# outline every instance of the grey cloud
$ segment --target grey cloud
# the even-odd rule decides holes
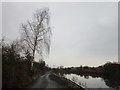
[[[113,61],[117,61],[118,39],[118,12],[117,3],[108,3],[102,2],[104,3],[3,3],[3,34],[5,34],[8,38],[13,39],[19,36],[19,27],[20,23],[24,22],[28,19],[32,19],[32,14],[36,9],[45,7],[49,7],[51,15],[51,24],[53,33],[51,45],[51,50],[50,57],[46,62],[52,66],[52,65],[56,64],[57,66],[59,65],[63,65],[67,66],[74,65],[79,66],[80,64],[87,65],[95,65],[102,64],[109,60]]]

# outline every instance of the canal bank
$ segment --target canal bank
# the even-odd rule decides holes
[[[67,88],[79,88],[81,90],[88,90],[86,89],[82,86],[81,86],[78,84],[64,77],[56,75],[55,73],[51,73],[49,77],[53,80]]]

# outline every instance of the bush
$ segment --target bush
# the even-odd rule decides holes
[[[19,52],[15,49],[18,49],[15,47],[18,47],[14,44],[8,45],[10,44],[6,44],[2,45],[2,72],[3,70],[2,77],[3,77],[2,82],[2,87],[5,88],[21,88],[25,87],[30,84],[33,80],[33,77],[37,75],[42,73],[44,71],[43,68],[44,66],[45,68],[45,63],[44,65],[40,63],[34,62],[34,66],[32,71],[32,73],[30,69],[31,65],[30,66],[31,62],[31,58],[32,59],[30,55],[31,54],[27,54],[25,57],[21,57]]]
[[[113,77],[111,78],[115,77],[113,78],[119,77],[120,73],[120,64],[114,63],[106,63],[103,67],[103,75],[109,78]]]

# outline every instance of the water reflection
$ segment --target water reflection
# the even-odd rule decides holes
[[[110,87],[115,89],[116,90],[120,90],[120,80],[119,79],[111,78],[104,78],[104,81],[106,85]]]
[[[86,76],[82,75],[84,76],[73,74],[64,74],[63,76],[79,84],[80,85],[84,86],[85,88],[98,88],[98,90],[105,90],[102,88],[112,88],[109,90],[120,90],[120,80],[119,79],[115,79],[111,78],[110,79],[108,78],[107,78],[103,77],[105,78],[101,77],[103,78],[99,77]],[[91,90],[93,89],[89,89]]]

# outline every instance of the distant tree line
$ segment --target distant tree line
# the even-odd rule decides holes
[[[63,76],[63,78],[65,74],[76,74],[82,76],[84,76],[87,80],[89,77],[90,76],[94,77],[92,78],[96,77],[94,78],[99,77],[101,77],[104,81],[106,85],[115,89],[115,90],[119,90],[120,88],[120,64],[115,62],[111,63],[113,62],[108,62],[103,65],[96,67],[82,66],[82,65],[79,67],[71,67],[63,68],[63,66],[61,66],[57,68],[52,68],[52,71],[58,75]]]
[[[83,75],[86,76],[100,77],[105,76],[103,77],[108,77],[112,78],[110,77],[114,78],[112,77],[116,78],[119,77],[120,73],[120,64],[113,62],[115,63],[107,62],[106,64],[96,67],[82,66],[82,65],[79,67],[71,67],[63,68],[63,66],[61,66],[57,68],[53,68],[53,70],[52,68],[53,72],[57,73],[61,72],[62,73],[67,73],[65,74],[72,73],[77,74],[83,76]]]

